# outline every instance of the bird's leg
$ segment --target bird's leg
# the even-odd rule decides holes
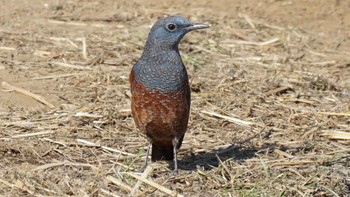
[[[138,171],[143,172],[145,170],[148,164],[150,149],[150,145],[151,147],[152,142],[149,138],[148,141],[146,154],[146,158],[145,159],[144,166]]]
[[[174,162],[174,166],[173,175],[176,176],[178,172],[177,157],[177,152],[178,138],[177,140],[176,136],[172,142],[173,146]]]

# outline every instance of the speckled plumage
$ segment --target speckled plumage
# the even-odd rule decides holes
[[[176,150],[180,148],[183,139],[187,128],[189,118],[190,106],[190,90],[187,72],[178,50],[178,44],[186,33],[192,30],[205,28],[209,27],[202,24],[191,24],[185,19],[179,16],[171,16],[160,20],[155,23],[150,32],[142,55],[132,69],[130,75],[129,79],[131,87],[131,103],[132,113],[136,124],[141,133],[145,134],[151,145],[152,143],[152,161],[163,160],[170,160],[174,159],[174,171],[177,171],[177,167]],[[150,147],[148,145],[147,155],[145,165],[146,166]]]

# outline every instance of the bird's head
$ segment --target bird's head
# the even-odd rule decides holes
[[[148,36],[148,41],[146,41],[154,47],[157,47],[161,49],[177,48],[177,47],[179,43],[186,33],[187,33],[193,30],[208,28],[209,26],[205,24],[195,23],[191,23],[185,19],[179,16],[171,16],[161,19],[154,24]]]

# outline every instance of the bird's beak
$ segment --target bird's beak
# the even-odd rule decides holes
[[[209,25],[199,23],[195,23],[193,24],[192,24],[184,29],[188,30],[187,31],[197,30],[200,29],[204,29],[209,27]]]

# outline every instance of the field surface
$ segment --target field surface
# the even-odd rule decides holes
[[[133,1],[59,0],[53,1],[31,0],[2,0],[0,7],[0,196],[224,196],[350,196],[350,0],[285,0],[247,1],[243,0],[191,1]],[[179,154],[179,174],[175,177],[171,175],[172,163],[160,162],[150,165],[144,173],[136,173],[142,167],[145,156],[146,139],[137,132],[130,111],[130,94],[128,76],[132,66],[140,56],[150,28],[156,20],[168,15],[180,15],[192,21],[210,24],[209,29],[189,33],[180,44],[180,52],[189,74],[192,92],[192,105],[189,127]]]

